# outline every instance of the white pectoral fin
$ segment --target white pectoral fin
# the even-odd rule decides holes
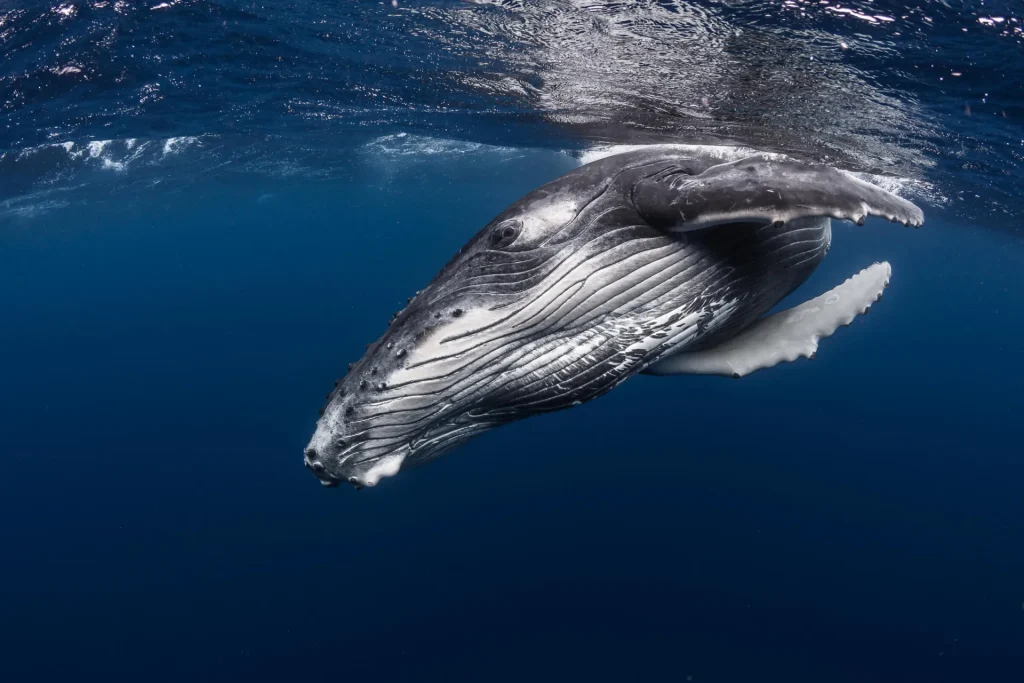
[[[817,349],[819,339],[830,336],[841,326],[850,324],[857,315],[864,313],[879,299],[891,276],[891,266],[884,261],[868,267],[825,294],[794,307],[763,318],[736,336],[712,348],[670,356],[650,366],[645,372],[657,375],[690,374],[712,374],[741,377],[757,370],[802,357],[812,357]]]

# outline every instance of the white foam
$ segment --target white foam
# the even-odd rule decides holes
[[[191,145],[199,143],[199,138],[194,136],[169,137],[165,142],[163,148],[163,153],[165,156],[179,153]]]
[[[115,142],[112,140],[100,140],[88,142],[84,149],[77,153],[72,155],[73,158],[77,158],[86,153],[90,159],[98,159],[101,163],[103,168],[120,172],[126,170],[128,163],[136,157],[137,153],[123,159],[117,159],[113,157],[109,148]]]
[[[87,150],[90,158],[99,158],[112,140],[98,140],[96,141],[90,141],[87,145]]]

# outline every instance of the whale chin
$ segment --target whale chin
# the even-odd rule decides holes
[[[358,470],[350,470],[350,473],[343,477],[331,475],[324,472],[314,472],[314,474],[325,488],[332,488],[337,487],[343,482],[347,482],[356,489],[375,486],[381,479],[393,476],[399,472],[405,459],[405,455],[391,455],[377,459],[367,467]]]
[[[332,463],[333,458],[325,458],[316,448],[310,447],[305,450],[304,464],[320,482],[323,487],[328,488],[338,487],[341,483],[347,483],[358,489],[375,486],[381,479],[393,476],[399,472],[408,455],[407,449],[402,449],[398,452],[380,455],[360,460],[358,453]]]

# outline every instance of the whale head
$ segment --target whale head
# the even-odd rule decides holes
[[[305,463],[326,487],[347,482],[357,487],[370,486],[405,467],[436,457],[480,432],[525,416],[571,406],[606,391],[625,376],[625,358],[609,364],[623,349],[609,342],[614,332],[593,324],[609,309],[628,305],[631,296],[610,302],[628,286],[629,251],[641,252],[673,241],[630,216],[614,222],[584,220],[583,207],[593,208],[609,195],[607,184],[594,186],[585,175],[546,186],[521,199],[474,236],[426,287],[393,318],[387,331],[336,384],[305,452]],[[609,200],[622,212],[631,211],[621,196]],[[608,365],[604,377],[592,371],[601,363]]]

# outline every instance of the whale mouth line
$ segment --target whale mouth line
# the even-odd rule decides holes
[[[338,488],[342,482],[346,481],[350,484],[357,490],[364,488],[365,484],[356,477],[352,476],[348,477],[347,480],[342,478],[324,474],[318,474],[317,477],[321,484],[325,488]]]

